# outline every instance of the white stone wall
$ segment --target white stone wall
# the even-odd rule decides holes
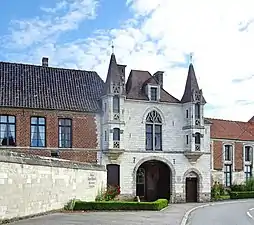
[[[85,200],[87,201],[94,200],[100,190],[106,183],[106,172],[104,167],[97,165],[73,164],[66,161],[50,161],[47,159],[38,159],[41,157],[29,158],[21,157],[5,156],[1,152],[0,157],[0,219],[7,219],[41,213],[52,210],[62,208],[70,200],[74,198]]]
[[[137,152],[125,152],[116,160],[111,161],[106,158],[108,157],[103,156],[103,164],[109,164],[111,163],[120,165],[120,178],[121,194],[136,195],[135,175],[135,171],[136,172],[140,163],[149,160],[155,159],[163,162],[170,166],[172,174],[172,190],[173,197],[177,194],[184,197],[185,193],[185,183],[184,174],[189,170],[198,170],[201,175],[201,187],[200,192],[205,193],[210,193],[211,185],[210,164],[206,162],[210,162],[210,154],[205,154],[201,156],[197,163],[193,165],[189,163],[188,159],[182,154],[176,153],[155,153],[151,152],[147,153]]]

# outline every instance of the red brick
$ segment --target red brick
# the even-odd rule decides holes
[[[243,144],[239,142],[235,142],[235,170],[237,171],[239,171],[243,170]]]
[[[219,170],[221,170],[223,167],[223,143],[220,141],[214,140],[213,143],[213,163],[214,169]]]

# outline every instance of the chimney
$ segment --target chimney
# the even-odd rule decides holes
[[[44,67],[48,67],[48,58],[47,57],[43,57],[42,60],[42,66]]]
[[[164,72],[162,71],[157,71],[153,76],[158,82],[161,86],[162,89],[163,87],[163,76]]]

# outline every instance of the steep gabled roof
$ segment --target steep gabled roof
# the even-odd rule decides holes
[[[233,121],[229,120],[216,119],[206,118],[208,120],[212,123],[211,128],[211,138],[218,139],[241,140],[244,141],[254,141],[254,123],[252,122]]]
[[[183,96],[181,100],[182,103],[192,102],[193,91],[200,91],[199,87],[195,73],[194,68],[192,62],[189,66],[188,74],[187,78],[184,92]],[[206,102],[203,96],[202,97],[202,103],[206,103]]]
[[[116,58],[114,53],[111,54],[111,56],[108,71],[107,75],[106,82],[104,89],[104,94],[108,94],[111,93],[110,88],[113,83],[118,84],[120,84],[124,82],[124,77],[120,75],[118,64],[117,66]]]
[[[57,68],[48,67],[4,62],[0,62],[0,107],[16,107],[42,109],[67,110],[94,112],[100,110],[99,100],[103,90],[104,82],[96,72]]]
[[[149,100],[147,95],[145,94],[144,85],[148,83],[154,84],[158,84],[158,82],[148,71],[136,70],[131,70],[131,71],[126,84],[126,98],[130,99],[145,100]],[[180,101],[176,98],[171,95],[162,88],[161,87],[160,101],[163,102],[176,103],[180,103]]]

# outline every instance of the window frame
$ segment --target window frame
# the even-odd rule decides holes
[[[1,122],[1,118],[0,121],[0,128],[2,124],[9,125],[14,125],[14,138],[13,136],[14,141],[14,145],[9,145],[9,143],[6,145],[2,145],[2,141],[3,141],[1,138],[0,141],[1,141],[0,146],[9,147],[13,147],[17,146],[17,139],[16,135],[17,131],[16,133],[17,129],[17,122],[16,117],[15,115],[7,114],[0,114],[0,118],[3,117],[7,117],[7,122],[5,123],[6,122]],[[9,121],[9,117],[13,117],[14,119],[14,123],[10,123]],[[7,141],[8,142],[9,142],[8,138]],[[2,138],[4,139],[4,137]]]
[[[58,118],[58,147],[61,148],[72,148],[73,142],[73,122],[71,118]],[[60,146],[60,127],[70,127],[70,147],[67,147],[63,146],[65,147]],[[70,125],[60,125],[60,120],[68,120],[70,121]]]
[[[229,144],[225,144],[223,147],[223,151],[224,161],[228,162],[232,162],[233,160],[233,145]],[[228,148],[229,152],[228,154],[229,158],[226,158],[226,154],[227,156],[226,151],[226,147],[230,147]]]
[[[224,164],[224,183],[226,187],[230,187],[232,184],[232,164]],[[228,183],[228,179],[227,179],[228,177],[226,176],[229,176],[229,185]],[[226,169],[229,168],[229,170]]]
[[[119,95],[114,95],[113,98],[113,113],[120,113],[120,99]]]
[[[162,132],[163,134],[162,125],[162,118],[160,114],[156,110],[152,110],[147,114],[145,124],[145,149],[148,151],[162,151]],[[148,141],[147,136],[148,138],[148,134],[151,135],[151,148],[148,148]],[[156,148],[156,137],[159,137],[156,135],[160,135],[159,144],[159,148]],[[161,132],[156,132],[156,127],[159,127],[160,131]],[[149,133],[148,131],[148,127],[151,127],[151,131]]]
[[[246,181],[252,177],[252,165],[244,165],[244,169],[245,179]],[[249,170],[246,170],[246,168],[249,168]]]
[[[47,126],[46,117],[44,116],[31,116],[30,119],[30,147],[39,148],[44,148],[48,145],[46,144],[47,142],[47,136],[46,138],[47,130]],[[32,146],[32,126],[39,126],[39,127],[44,126],[45,130],[44,135],[45,135],[44,146]],[[44,125],[40,125],[38,121],[39,121],[40,118],[43,118],[44,120]],[[35,125],[36,124],[32,124],[32,118],[37,118],[37,124]]]
[[[194,109],[195,107],[195,117],[196,119],[200,119],[201,117],[201,107],[200,103],[196,103]]]
[[[120,131],[121,133],[120,128],[113,128],[113,141],[118,141],[119,143],[121,139],[120,135],[121,137],[120,133],[121,135]],[[116,129],[118,133],[115,134],[115,133]],[[115,135],[117,135],[117,137],[115,140]]]
[[[152,86],[150,88],[150,100],[153,101],[158,101],[159,98],[158,93],[158,87]],[[155,94],[155,97],[157,98],[153,99],[153,97],[154,97],[153,94]],[[153,93],[152,89],[153,90],[155,90],[155,92]]]
[[[252,163],[253,159],[252,161],[253,155],[253,147],[251,146],[246,145],[245,147],[244,145],[244,162],[248,163]],[[248,157],[247,156],[246,152],[247,148],[249,152]]]

